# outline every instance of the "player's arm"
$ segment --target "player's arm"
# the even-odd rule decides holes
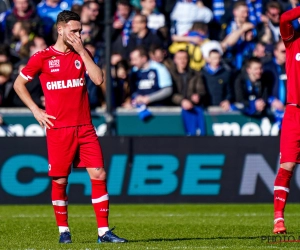
[[[13,86],[15,91],[20,98],[24,103],[32,112],[35,118],[39,123],[42,127],[46,127],[50,130],[50,125],[53,126],[53,124],[49,119],[49,118],[53,119],[57,119],[56,118],[46,113],[45,110],[40,109],[35,103],[29,93],[25,85],[29,82],[23,76],[19,75],[16,79]]]
[[[84,50],[80,55],[85,65],[88,75],[95,85],[100,86],[104,81],[103,71],[99,68],[99,66],[95,64],[92,58],[86,50]]]
[[[292,39],[294,36],[294,29],[291,22],[300,17],[300,7],[296,7],[283,13],[280,18],[280,30],[281,36],[284,41],[288,41]]]

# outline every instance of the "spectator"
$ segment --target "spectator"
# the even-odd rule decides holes
[[[117,107],[123,106],[124,107],[131,107],[130,89],[128,76],[129,72],[129,66],[126,60],[122,60],[117,63],[115,67],[116,73],[114,78],[113,79],[113,86],[114,102],[114,106]]]
[[[9,10],[10,8],[10,1],[6,0],[0,0],[0,14],[1,14]]]
[[[209,23],[212,19],[213,15],[210,9],[204,6],[203,2],[201,1],[196,1],[195,0],[196,4],[190,1],[177,1],[177,2],[171,14],[171,20],[173,24],[173,29],[172,34],[176,34],[180,36],[185,35],[191,28],[194,22],[198,21],[199,22]]]
[[[48,45],[50,45],[54,42],[53,31],[54,25],[56,21],[57,16],[61,11],[66,10],[70,10],[72,5],[73,0],[42,0],[37,6],[37,11],[39,16],[41,17],[43,25],[43,32],[45,36],[45,41],[46,41]]]
[[[184,50],[188,51],[190,61],[189,66],[194,70],[199,71],[205,65],[205,61],[202,55],[201,49],[201,45],[208,41],[208,28],[207,24],[200,22],[195,22],[192,27],[192,28],[188,33],[186,36],[180,36],[176,35],[172,36],[173,41],[174,41],[169,48],[170,53],[173,54],[180,50]]]
[[[131,52],[130,57],[131,65],[133,66],[130,78],[130,86],[131,96],[134,105],[159,106],[166,104],[167,98],[171,96],[172,92],[172,82],[170,74],[166,68],[166,67],[159,63],[149,60],[149,55],[145,48],[138,46]]]
[[[270,83],[272,84],[271,95],[268,99],[268,103],[269,103],[273,111],[280,128],[281,124],[281,120],[280,118],[283,114],[286,103],[286,82],[287,80],[285,62],[286,64],[286,50],[284,44],[281,39],[274,47],[274,59],[264,65],[264,71],[267,76]]]
[[[0,44],[0,63],[4,62],[8,62],[11,61],[11,57],[10,50],[9,46],[5,44]]]
[[[142,5],[141,13],[147,17],[147,26],[148,28],[153,30],[157,30],[162,27],[165,26],[165,16],[157,11],[156,9],[155,11],[156,5],[156,1],[154,0],[141,0],[141,7]]]
[[[266,7],[266,11],[265,15],[262,16],[262,20],[263,22],[257,27],[258,31],[258,39],[263,42],[267,44],[273,44],[279,41],[280,37],[280,33],[279,26],[280,16],[282,12],[280,4],[277,2],[269,2]]]
[[[132,27],[132,21],[135,14],[128,0],[119,0],[117,3],[117,9],[114,15],[112,42],[113,40],[112,49],[113,51],[117,51],[123,55],[127,55],[125,51],[128,44],[130,33],[131,35]]]
[[[253,51],[255,47],[255,36],[256,32],[252,23],[246,22],[239,28],[230,32],[222,42],[222,46],[225,52],[225,57],[230,65],[238,70],[242,68],[244,61],[252,56]]]
[[[128,44],[127,53],[129,53],[133,51],[137,46],[142,45],[143,45],[148,53],[149,50],[151,45],[154,44],[162,45],[162,41],[156,32],[150,31],[147,27],[147,17],[141,14],[136,14],[134,18],[133,17],[132,28],[132,32],[133,32],[130,36]]]
[[[36,52],[41,51],[47,48],[47,45],[43,37],[35,36],[31,42],[30,40],[29,47],[29,56],[31,56],[36,53]]]
[[[33,80],[26,84],[26,87],[29,92],[31,95],[33,100],[40,108],[44,108],[43,99],[44,96],[40,81],[38,76],[37,76],[33,78]],[[12,102],[12,106],[17,107],[27,107],[15,92],[13,88],[12,89],[10,94],[10,98]],[[21,71],[25,66],[27,64],[27,60],[23,60],[23,61],[19,63],[18,70],[18,75],[19,75]]]
[[[10,106],[10,101],[9,94],[12,88],[13,82],[11,81],[11,77],[13,70],[12,64],[8,62],[1,62],[0,65],[0,107],[9,106]]]
[[[92,37],[92,28],[90,24],[82,24],[81,38],[84,44],[85,43],[89,43],[93,42]]]
[[[238,30],[243,28],[244,24],[247,23],[248,15],[248,8],[247,4],[243,1],[238,1],[234,3],[232,11],[233,17],[231,18],[233,19],[228,22],[226,19],[224,23],[222,23],[222,30],[220,38],[221,41],[225,39],[224,38],[234,31]],[[250,23],[248,26],[249,27],[254,28],[254,25]]]
[[[194,71],[188,66],[189,62],[189,58],[187,51],[180,50],[175,53],[174,58],[174,62],[175,66],[171,73],[173,81],[173,88],[172,103],[176,105],[181,106],[182,110],[182,114],[184,126],[187,135],[195,135],[200,134],[201,130],[201,135],[205,135],[205,120],[203,110],[201,106],[205,101],[206,91],[200,73]]]
[[[30,36],[31,31],[31,27],[30,23],[26,21],[22,21],[22,22],[19,21],[14,24],[12,32],[14,41],[10,45],[12,53],[13,54],[21,59],[24,59],[29,58],[29,49],[31,37]]]
[[[263,72],[261,60],[257,58],[253,57],[248,59],[245,66],[245,70],[241,72],[235,81],[234,85],[236,102],[240,104],[235,106],[239,109],[244,113],[248,115],[255,116],[260,116],[265,114],[267,101],[269,95],[269,91],[267,79],[263,77]]]
[[[2,25],[5,26],[5,42],[9,45],[12,41],[12,35],[13,26],[14,26],[16,22],[30,22],[31,30],[31,36],[36,35],[43,36],[42,22],[41,19],[37,13],[35,8],[32,3],[28,0],[14,0],[14,6],[12,10],[7,13],[3,21]]]
[[[91,109],[95,109],[96,107],[100,107],[105,105],[105,94],[104,96],[105,90],[105,81],[103,84],[102,83],[100,87],[95,85],[90,78],[91,77],[85,77],[86,81],[87,90],[88,92],[89,102]],[[85,43],[85,47],[91,54],[93,58],[95,63],[97,64],[99,63],[99,59],[96,55],[97,50],[94,44],[92,43]]]
[[[205,51],[204,56],[206,63],[202,70],[202,74],[203,80],[207,90],[209,98],[208,103],[209,106],[219,106],[225,111],[229,111],[231,108],[231,104],[233,101],[233,92],[231,84],[232,80],[232,73],[230,69],[226,64],[222,64],[221,59],[223,53],[220,45],[216,44],[216,46],[213,42],[209,42],[201,48]]]
[[[167,52],[167,51],[160,46],[155,44],[152,44],[149,51],[149,55],[151,60],[156,62],[161,63],[165,66],[166,66],[168,70],[170,70],[173,64],[172,60],[168,57]]]

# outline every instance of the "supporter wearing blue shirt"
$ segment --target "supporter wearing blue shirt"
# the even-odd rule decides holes
[[[133,100],[133,104],[142,105],[147,105],[160,106],[166,104],[167,98],[171,96],[172,92],[172,80],[170,74],[165,66],[159,63],[149,60],[149,56],[145,48],[138,46],[131,52],[130,56],[131,64],[134,66],[131,73],[130,80],[130,84],[131,96]]]
[[[46,34],[47,38],[48,38],[52,37],[52,30],[57,18],[57,16],[61,11],[66,10],[71,10],[72,4],[73,4],[73,0],[42,0],[37,6],[37,11],[43,22],[44,33]]]

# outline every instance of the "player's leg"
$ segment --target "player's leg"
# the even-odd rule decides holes
[[[109,197],[107,192],[106,179],[106,173],[103,167],[99,168],[86,168],[90,176],[92,185],[92,202],[94,209],[97,221],[98,229],[98,243],[107,242],[118,243],[122,243],[127,242],[127,240],[119,237],[112,232],[109,228],[108,222],[109,204]]]
[[[287,105],[282,124],[282,127],[280,139],[280,167],[274,182],[274,233],[286,233],[286,229],[284,223],[284,211],[290,189],[290,181],[292,177],[295,165],[299,162],[300,158],[300,133],[299,129],[300,123],[300,109],[293,106]]]
[[[98,228],[98,242],[126,242],[127,240],[120,238],[114,234],[109,229],[108,221],[109,205],[109,196],[107,191],[106,180],[106,173],[103,167],[104,166],[102,152],[100,144],[94,128],[92,125],[80,126],[78,130],[78,135],[80,148],[79,149],[79,162],[76,167],[86,167],[91,180],[92,190],[92,202],[94,209],[96,217]]]
[[[294,168],[296,164],[292,162],[287,162],[281,164],[274,183],[274,227],[273,231],[275,234],[279,234],[286,233],[286,228],[284,224],[284,211],[288,196],[290,188],[290,182],[293,172]]]
[[[60,235],[59,240],[60,243],[71,243],[71,237],[68,222],[68,198],[66,192],[68,177],[71,171],[71,166],[75,155],[77,151],[77,144],[76,129],[73,127],[67,128],[53,129],[47,130],[47,142],[48,152],[49,170],[48,174],[52,179],[52,202],[56,220]]]
[[[52,180],[52,193],[51,197],[57,225],[59,229],[60,236],[59,243],[72,243],[71,238],[70,231],[68,223],[68,197],[66,192],[67,184],[67,177],[53,177]]]

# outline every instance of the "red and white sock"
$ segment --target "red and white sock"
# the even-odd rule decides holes
[[[105,232],[109,230],[108,223],[109,203],[109,197],[107,191],[106,185],[106,181],[104,180],[97,180],[91,179],[92,187],[92,202],[96,217],[98,228],[98,234],[101,236],[105,234]]]
[[[280,168],[276,177],[274,185],[274,223],[276,223],[279,221],[284,221],[284,211],[288,196],[290,188],[290,181],[293,174],[293,172],[287,170],[282,168]]]
[[[52,202],[56,219],[57,225],[59,228],[59,232],[61,233],[67,231],[69,231],[68,220],[68,214],[67,210],[68,202],[68,198],[66,192],[66,190],[67,184],[60,184],[54,181],[52,181]]]

